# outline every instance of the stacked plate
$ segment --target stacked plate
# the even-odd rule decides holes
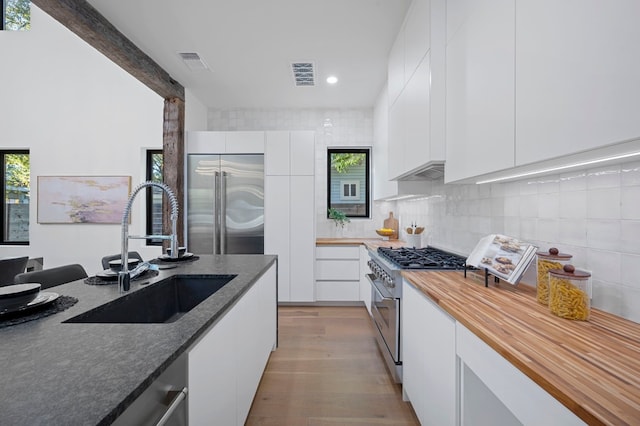
[[[26,283],[22,284],[18,284],[0,287],[0,311],[14,310],[27,305],[37,297],[40,291],[41,284],[35,283]]]
[[[29,311],[33,308],[49,304],[59,297],[58,293],[46,292],[40,292],[41,284],[37,283],[26,283],[0,287],[0,316],[20,312]]]

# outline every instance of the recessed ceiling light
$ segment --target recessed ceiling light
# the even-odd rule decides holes
[[[338,82],[338,78],[335,76],[330,76],[325,80],[330,84],[336,84]]]

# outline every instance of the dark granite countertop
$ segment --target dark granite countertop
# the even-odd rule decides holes
[[[119,297],[117,284],[101,286],[88,285],[82,280],[48,289],[62,295],[77,297],[79,302],[67,310],[42,319],[0,329],[0,425],[86,425],[109,424],[146,389],[149,384],[156,378],[212,324],[275,262],[276,256],[248,255],[215,256],[202,256],[194,262],[179,263],[176,269],[161,270],[145,287],[170,276],[180,274],[238,274],[235,279],[174,323],[166,324],[74,324],[62,322],[81,313]],[[142,285],[134,281],[131,289],[136,292]]]

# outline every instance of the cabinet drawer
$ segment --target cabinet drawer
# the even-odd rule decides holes
[[[360,277],[359,268],[359,259],[355,260],[324,260],[316,260],[316,280],[322,280],[359,281]]]
[[[354,245],[352,246],[316,246],[316,259],[359,259],[359,245]]]
[[[359,301],[359,282],[355,281],[316,281],[316,301]]]

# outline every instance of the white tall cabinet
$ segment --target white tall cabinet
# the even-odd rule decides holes
[[[315,302],[314,278],[315,244],[315,180],[314,176],[315,158],[315,133],[311,131],[267,131],[265,142],[265,254],[278,254],[279,273],[278,280],[278,300],[282,302]]]

